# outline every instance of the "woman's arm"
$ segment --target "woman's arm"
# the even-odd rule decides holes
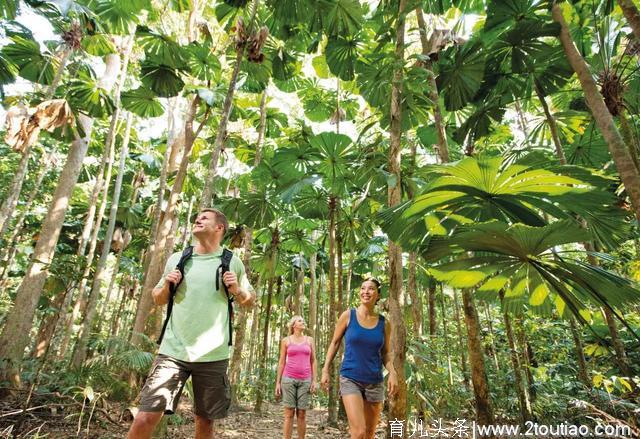
[[[388,393],[391,398],[397,393],[397,389],[398,385],[396,372],[393,364],[393,360],[390,349],[391,327],[390,323],[385,319],[385,336],[382,355],[383,364],[389,373],[388,384]]]
[[[283,371],[285,366],[286,360],[286,346],[287,346],[286,342],[287,338],[283,338],[281,342],[280,347],[280,353],[277,371],[276,380],[276,385],[275,392],[278,398],[281,394],[281,379]]]
[[[322,375],[321,384],[324,389],[328,391],[329,379],[329,368],[338,350],[348,324],[350,316],[350,310],[346,310],[341,315],[336,324],[332,340],[328,348],[327,354],[324,366],[322,370]]]
[[[316,367],[315,344],[313,338],[309,337],[309,340],[311,348],[310,363],[311,361],[311,374],[312,372],[311,381],[311,385],[310,389],[311,393],[315,393],[316,385],[316,378],[317,374]]]

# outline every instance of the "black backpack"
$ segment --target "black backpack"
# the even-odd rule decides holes
[[[230,264],[233,254],[229,249],[224,248],[221,259],[221,264],[216,270],[216,291],[218,291],[221,283],[224,289],[227,299],[229,319],[229,341],[228,345],[232,346],[233,324],[234,311],[233,306],[233,297],[229,293],[226,285],[221,280],[222,275],[230,270]],[[162,340],[172,312],[175,294],[185,275],[184,269],[186,262],[193,256],[193,246],[188,246],[183,251],[179,261],[176,267],[181,273],[181,280],[176,284],[170,284],[170,291],[166,317],[159,337],[157,341],[158,346]]]

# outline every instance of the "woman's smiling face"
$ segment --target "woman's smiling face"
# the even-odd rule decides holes
[[[378,287],[375,282],[371,281],[372,280],[368,280],[363,282],[360,288],[360,297],[361,303],[366,305],[369,304],[375,304],[379,298],[379,294]]]

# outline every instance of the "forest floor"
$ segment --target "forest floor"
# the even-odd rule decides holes
[[[131,422],[131,413],[123,406],[101,404],[102,408],[83,407],[79,404],[40,400],[30,404],[31,409],[20,417],[12,413],[19,412],[21,404],[17,399],[11,402],[5,401],[0,405],[0,439],[9,438],[53,438],[57,439],[76,438],[93,439],[124,438]],[[256,414],[251,407],[243,406],[231,410],[228,417],[222,421],[220,425],[224,432],[215,436],[216,438],[277,439],[282,437],[282,428],[283,422],[282,407],[278,404],[265,403],[262,413]],[[326,426],[327,411],[323,408],[307,411],[307,438],[330,439],[344,438],[348,436],[346,423],[340,423],[339,429]],[[164,437],[174,439],[194,438],[194,423],[191,406],[187,398],[182,399],[177,415],[170,417]],[[384,437],[384,424],[381,420],[378,431],[378,437]],[[294,423],[293,438],[297,437]]]

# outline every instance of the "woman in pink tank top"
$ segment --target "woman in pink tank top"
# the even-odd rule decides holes
[[[284,408],[284,439],[291,439],[294,415],[297,420],[297,434],[299,439],[304,439],[306,431],[306,411],[310,406],[310,394],[315,393],[316,385],[315,349],[312,337],[304,336],[305,323],[303,317],[295,316],[289,321],[289,336],[283,339],[280,346],[280,356],[276,378],[276,397],[282,396]]]

